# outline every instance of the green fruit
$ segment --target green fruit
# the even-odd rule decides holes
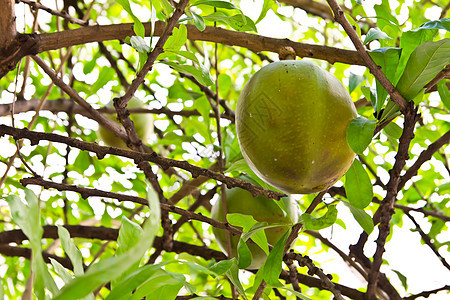
[[[283,201],[287,211],[282,210],[274,200],[268,199],[263,196],[253,197],[251,193],[240,188],[227,189],[226,195],[227,213],[237,213],[251,215],[257,222],[266,222],[270,224],[284,224],[288,226],[281,226],[265,229],[267,240],[271,245],[275,245],[278,240],[283,236],[290,227],[298,221],[298,209],[296,204],[287,197],[279,201]],[[249,239],[246,243],[249,248],[252,255],[252,262],[248,269],[257,269],[261,267],[265,261],[267,257],[266,253],[257,245]],[[224,253],[227,253],[227,249],[226,236],[224,230],[213,228],[213,232],[216,238],[217,243]],[[222,209],[222,196],[213,206],[211,212],[211,217],[216,220],[223,222],[224,220]],[[239,241],[238,237],[231,235],[232,256],[237,257],[237,245]]]
[[[137,113],[135,114],[130,114],[130,119],[133,121],[136,132],[139,138],[145,143],[153,131],[153,119],[151,114],[145,113]],[[100,126],[97,133],[100,139],[107,145],[112,147],[123,148],[127,148],[127,146],[122,140],[118,138],[110,131]],[[132,98],[128,103],[127,108],[143,108],[144,106],[143,102],[136,98]],[[117,115],[116,114],[112,114],[107,116],[118,123],[120,122],[116,119]],[[106,105],[110,108],[114,108],[112,102],[111,102]]]
[[[353,162],[355,155],[346,141],[346,131],[350,121],[358,116],[352,100],[344,86],[331,74],[311,62],[303,61],[287,60],[272,63],[262,68],[248,81],[239,98],[236,113],[236,125],[239,142],[243,156],[252,170],[265,182],[287,193],[295,194],[299,193],[304,194],[318,192],[328,188],[344,175]]]

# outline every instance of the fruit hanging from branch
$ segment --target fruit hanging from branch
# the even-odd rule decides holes
[[[151,114],[145,113],[136,113],[130,115],[130,119],[133,121],[136,132],[139,138],[145,143],[149,137],[153,132],[153,118]],[[120,148],[127,148],[127,146],[122,140],[117,137],[110,131],[100,126],[97,133],[100,139],[108,146]],[[144,108],[144,103],[140,100],[136,98],[132,98],[128,103],[127,108],[131,109],[136,108]],[[116,114],[112,114],[108,116],[111,120],[118,122],[116,118]],[[113,108],[112,101],[105,106],[109,108]]]
[[[248,81],[239,98],[236,113],[236,125],[239,142],[243,156],[252,170],[265,182],[287,193],[300,194],[319,192],[331,186],[344,175],[353,162],[355,155],[347,143],[346,132],[348,125],[357,115],[356,109],[348,92],[337,78],[313,63],[302,60],[285,60],[272,63],[263,67]]]
[[[266,222],[270,225],[278,224],[279,226],[263,229],[267,238],[267,242],[274,246],[280,238],[288,231],[288,229],[298,221],[298,208],[296,203],[288,197],[283,198],[280,200],[285,209],[283,209],[277,204],[275,200],[269,199],[263,196],[253,197],[251,193],[241,188],[226,189],[227,215],[237,213],[252,216],[257,222]],[[257,269],[261,267],[267,258],[267,254],[256,244],[252,241],[248,240],[246,243],[249,248],[252,255],[252,260],[248,269]],[[216,238],[217,243],[224,253],[227,253],[227,240],[224,230],[213,227],[213,232]],[[224,222],[222,197],[220,197],[213,206],[211,212],[211,217],[216,220]],[[239,240],[238,236],[231,236],[232,257],[237,257],[237,248]],[[247,180],[249,178],[241,178]]]

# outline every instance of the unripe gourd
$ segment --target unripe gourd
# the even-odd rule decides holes
[[[153,132],[153,118],[151,114],[145,113],[137,113],[133,114],[130,114],[130,119],[133,121],[136,132],[139,138],[145,143],[149,137]],[[122,140],[118,138],[110,131],[100,126],[97,132],[99,138],[108,146],[120,148],[124,149],[128,147]],[[132,98],[128,103],[127,108],[144,108],[144,105],[142,101],[136,98]],[[120,122],[116,119],[117,115],[115,114],[111,114],[107,116],[118,123]],[[112,109],[113,107],[112,101],[105,106]]]
[[[315,64],[304,60],[285,60],[267,64],[252,76],[243,89],[238,101],[236,113],[236,127],[239,143],[243,156],[250,167],[262,180],[282,191],[292,194],[303,194],[319,192],[331,186],[344,175],[353,162],[355,155],[349,146],[346,137],[347,126],[357,115],[356,109],[348,92],[338,79]]]

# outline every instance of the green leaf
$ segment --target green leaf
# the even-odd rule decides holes
[[[420,26],[419,28],[430,29],[443,29],[449,31],[450,31],[450,18],[442,18],[442,19],[431,21],[425,23]]]
[[[374,28],[370,28],[366,35],[366,36],[363,43],[366,44],[367,44],[374,40],[385,39],[392,39],[387,34],[380,30],[380,28],[376,27]]]
[[[402,284],[402,285],[405,289],[406,290],[408,289],[407,278],[407,277],[400,272],[396,270],[392,270],[398,277]]]
[[[167,19],[171,14],[174,9],[174,8],[170,3],[168,0],[152,0],[151,3],[155,8],[157,12],[162,12]]]
[[[246,215],[238,213],[231,213],[227,215],[227,220],[230,224],[234,226],[243,228],[244,233],[241,238],[246,241],[250,238],[262,249],[268,254],[268,249],[267,238],[263,229],[268,228],[273,226],[267,226],[267,223],[265,222],[258,223],[251,215]]]
[[[192,6],[205,5],[211,6],[219,8],[228,9],[235,9],[239,10],[239,8],[232,3],[231,2],[216,0],[209,0],[207,1],[202,1],[194,2],[192,5]]]
[[[130,43],[132,47],[133,48],[139,52],[142,53],[148,53],[152,50],[151,48],[145,41],[141,36],[134,36],[130,37]]]
[[[257,29],[254,23],[249,17],[240,15],[229,16],[223,12],[219,11],[209,15],[202,17],[206,20],[212,21],[221,22],[228,25],[234,29],[240,31],[253,31],[257,32]]]
[[[128,0],[117,0],[117,1],[125,10],[132,18],[134,22],[134,24],[133,28],[136,35],[142,37],[142,38],[145,37],[145,28],[140,20],[136,17],[132,11],[130,4]]]
[[[90,266],[86,273],[81,276],[77,277],[64,287],[54,299],[59,299],[63,300],[76,299],[83,297],[93,291],[101,285],[117,278],[129,269],[131,265],[139,261],[148,249],[152,246],[154,238],[159,229],[160,211],[160,207],[158,198],[156,192],[152,189],[150,184],[148,184],[148,197],[150,214],[143,226],[143,231],[140,238],[133,247],[126,252],[119,255],[104,259]]]
[[[432,41],[439,31],[436,29],[432,29],[424,27],[424,28],[419,27],[419,28],[405,32],[401,36],[400,43],[400,47],[402,50],[401,56],[399,61],[395,78],[393,82],[394,86],[396,85],[402,74],[409,58],[412,53],[418,46],[427,41]]]
[[[218,275],[221,275],[226,273],[231,268],[233,264],[233,260],[224,260],[215,264],[209,268],[210,270]]]
[[[366,171],[359,160],[355,159],[352,165],[345,175],[345,184],[344,184],[347,196],[347,198],[352,206],[358,208],[363,209],[368,206],[371,202],[373,197],[373,187],[371,183],[370,179]]]
[[[62,247],[66,254],[70,259],[74,268],[74,274],[77,276],[81,275],[84,273],[82,256],[80,251],[75,245],[71,239],[70,234],[68,230],[62,226],[58,226],[58,235],[61,241],[61,243]]]
[[[194,12],[191,11],[190,13],[191,13],[193,20],[194,24],[199,31],[204,31],[206,28],[205,22],[203,18],[199,15]]]
[[[227,221],[232,225],[238,227],[242,227],[244,232],[248,232],[252,227],[254,225],[258,222],[251,215],[247,215],[239,213],[231,213],[227,214]]]
[[[187,39],[187,29],[185,25],[184,24],[180,24],[178,28],[176,26],[173,30],[172,34],[168,39],[164,46],[164,49],[167,50],[175,51],[179,51],[182,46],[186,43]]]
[[[46,299],[45,289],[49,290],[54,295],[57,293],[58,289],[52,277],[42,256],[41,240],[43,233],[43,229],[40,223],[38,202],[36,196],[31,190],[25,189],[25,204],[17,195],[11,195],[4,198],[8,203],[11,210],[11,214],[13,219],[30,241],[32,253],[31,260],[31,268],[34,273],[34,279],[33,286],[34,292],[38,299]]]
[[[49,258],[50,262],[52,265],[56,273],[57,274],[59,275],[64,282],[64,283],[68,283],[69,282],[72,280],[72,276],[65,267],[60,264],[59,262],[52,258]]]
[[[268,256],[269,252],[269,249],[266,235],[264,230],[269,228],[273,228],[283,226],[287,226],[284,224],[274,224],[268,225],[268,223],[266,222],[260,222],[255,224],[254,224],[248,232],[244,232],[241,237],[244,241],[247,241],[250,237],[253,242],[255,242]]]
[[[374,131],[376,127],[376,120],[370,120],[362,116],[359,116],[351,121],[347,129],[347,140],[349,145],[354,152],[361,155],[371,142],[373,137]]]
[[[236,258],[232,258],[231,260],[232,264],[230,268],[225,272],[226,275],[234,286],[235,286],[239,294],[245,299],[247,299],[244,289],[239,279],[239,270]]]
[[[349,203],[345,201],[341,201],[350,209],[350,211],[355,219],[360,225],[367,234],[369,234],[373,231],[374,227],[374,225],[372,217],[363,210],[364,209],[357,208],[353,206]]]
[[[142,267],[130,274],[117,283],[111,291],[106,298],[106,300],[116,299],[120,299],[124,297],[128,296],[140,285],[153,275],[156,271],[160,270],[162,265],[167,264],[166,263],[162,264],[147,265]]]
[[[450,39],[445,39],[435,42],[425,42],[416,48],[411,55],[407,63],[404,71],[396,86],[397,90],[408,100],[412,99],[423,89],[425,85],[439,73],[446,65],[450,63]]]
[[[383,128],[384,132],[389,136],[395,139],[399,139],[401,137],[403,130],[400,126],[393,122],[391,122]]]
[[[327,207],[327,212],[322,216],[318,218],[313,217],[309,214],[305,213],[301,215],[299,223],[300,222],[301,222],[306,230],[320,230],[328,227],[332,225],[336,222],[338,212],[336,206],[337,205],[331,205]]]
[[[385,48],[381,48],[374,50],[368,52],[376,64],[381,67],[382,72],[383,72],[388,80],[394,82],[397,66],[400,59],[401,49],[399,48],[387,47]],[[379,116],[382,108],[388,95],[388,93],[377,79],[376,84],[376,106],[374,106],[376,113],[377,119]]]
[[[371,102],[373,108],[376,110],[377,104],[377,95],[375,94],[375,90],[370,88],[371,87],[365,86],[361,86],[361,90],[363,94],[366,98],[367,100]]]
[[[289,288],[285,286],[281,287],[278,288],[284,290],[291,292],[289,293],[291,293],[295,296],[303,300],[312,300],[312,299],[296,291],[291,288]]]
[[[437,83],[438,94],[439,93],[441,100],[444,106],[447,110],[450,110],[450,91],[446,83],[450,82],[450,80],[442,80]]]
[[[238,258],[238,265],[239,269],[244,269],[250,266],[252,261],[252,255],[250,250],[245,241],[241,238],[240,238],[237,246]]]
[[[263,277],[267,284],[276,287],[283,286],[279,280],[279,278],[282,268],[282,262],[284,249],[286,242],[291,230],[288,230],[280,239],[274,246],[270,252],[268,257],[264,265]]]
[[[181,274],[174,273],[159,269],[149,278],[142,284],[137,288],[130,299],[133,300],[147,299],[170,300],[175,300],[176,297],[181,288],[186,284],[185,277]]]
[[[183,65],[172,62],[161,61],[161,63],[167,64],[175,70],[181,73],[188,74],[189,74],[195,77],[200,83],[204,85],[209,86],[213,85],[214,83],[209,72],[205,67],[201,66],[200,69],[195,67],[191,65]]]
[[[103,67],[100,71],[97,80],[91,87],[90,92],[93,94],[97,93],[98,90],[103,87],[110,81],[114,79],[115,73],[114,69],[110,67]]]
[[[351,73],[349,79],[349,93],[352,93],[356,87],[358,87],[365,79],[365,77],[360,75],[357,75],[353,73]]]
[[[381,124],[388,120],[390,120],[400,115],[400,110],[398,106],[393,101],[389,100],[386,105],[386,106],[383,111],[381,116],[379,119]]]
[[[264,0],[263,6],[260,14],[255,24],[259,23],[267,14],[267,13],[272,6],[274,2],[274,0]]]
[[[117,245],[118,247],[116,251],[116,255],[120,255],[129,251],[132,247],[136,245],[140,238],[143,233],[143,229],[137,224],[131,221],[123,215],[122,218],[122,224],[119,230],[119,233],[117,241]],[[132,265],[129,266],[129,269],[120,276],[111,282],[112,287],[116,286],[115,285],[129,274],[138,269],[139,265],[139,260]]]

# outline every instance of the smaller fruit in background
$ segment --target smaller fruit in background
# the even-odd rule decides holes
[[[135,113],[130,115],[130,119],[133,121],[136,132],[138,136],[142,141],[145,144],[150,135],[153,133],[153,118],[151,114],[145,113]],[[97,132],[99,138],[108,146],[120,148],[127,148],[127,146],[122,140],[118,138],[110,131],[106,129],[99,125],[99,129]],[[129,102],[127,106],[128,109],[133,108],[144,108],[144,103],[140,100],[136,98],[132,98]],[[109,114],[107,117],[119,123],[116,114]],[[113,108],[112,102],[109,102],[105,107]]]
[[[239,188],[226,189],[227,214],[236,213],[251,215],[257,222],[266,222],[270,225],[273,224],[281,224],[281,226],[270,228],[264,230],[269,244],[275,245],[280,238],[285,234],[290,227],[298,221],[298,208],[296,203],[288,197],[282,198],[286,211],[280,208],[276,201],[263,196],[253,197],[249,191]],[[246,243],[249,248],[252,255],[252,261],[248,269],[258,269],[263,265],[267,257],[266,253],[257,245],[249,239]],[[227,253],[226,233],[221,229],[213,228],[213,232],[216,238],[217,243],[224,253]],[[213,206],[211,212],[211,217],[216,220],[224,222],[222,210],[222,197],[220,197]],[[239,237],[231,235],[231,240],[232,256],[237,257],[237,246],[239,241]],[[240,178],[245,180],[248,178]]]

